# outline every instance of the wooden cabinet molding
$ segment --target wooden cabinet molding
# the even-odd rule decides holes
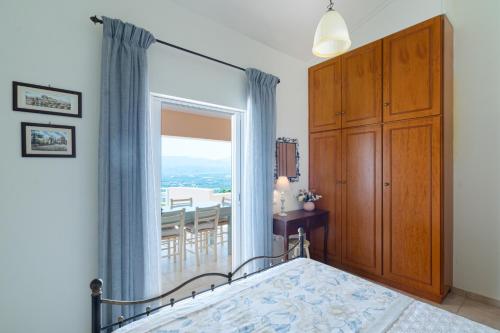
[[[326,62],[310,68],[309,71],[309,132],[316,132],[341,128],[341,114],[342,110],[341,99],[341,58],[335,58]]]
[[[357,268],[370,273],[380,275],[382,274],[382,160],[382,125],[372,125],[342,130],[342,241],[342,264]]]
[[[354,50],[342,56],[342,128],[379,123],[382,121],[382,41],[380,40]]]
[[[415,118],[441,114],[442,46],[442,25],[443,17],[439,16],[389,36],[383,39],[383,107],[383,118],[384,122]]]
[[[318,208],[329,211],[329,225],[328,256],[329,262],[340,263],[341,255],[341,189],[340,182],[342,178],[341,169],[341,130],[335,130],[324,132],[311,134],[309,138],[309,187],[324,197],[316,203]],[[323,235],[321,230],[312,231],[311,238],[311,252],[314,254],[321,254],[323,250],[322,243]]]
[[[383,130],[383,245],[383,274],[385,278],[428,292],[440,295],[441,242],[441,116],[396,122],[384,125]]]

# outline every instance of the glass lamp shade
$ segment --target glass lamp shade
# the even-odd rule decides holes
[[[277,179],[276,184],[276,190],[278,190],[280,192],[285,192],[289,190],[290,188],[290,184],[287,176],[281,176]]]
[[[349,34],[346,23],[340,14],[334,10],[328,10],[321,19],[317,27],[314,39],[313,49],[312,50],[313,54],[319,57],[326,58],[334,57],[347,51],[351,45]]]

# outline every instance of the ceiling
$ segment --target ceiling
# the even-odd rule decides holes
[[[328,0],[253,0],[249,1],[233,0],[172,0],[177,4],[193,11],[265,44],[277,50],[303,61],[309,61],[315,57],[311,54],[312,42],[317,24],[325,11],[328,4]],[[335,9],[340,12],[346,21],[351,34],[387,5],[394,0],[334,0]]]

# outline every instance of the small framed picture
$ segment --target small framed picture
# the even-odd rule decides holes
[[[17,111],[39,113],[82,118],[82,94],[79,92],[61,89],[30,84],[13,81],[13,109]]]
[[[21,125],[22,157],[76,157],[75,126],[52,125],[22,122]]]

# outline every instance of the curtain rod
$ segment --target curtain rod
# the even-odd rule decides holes
[[[226,62],[206,55],[187,49],[174,44],[163,41],[159,39],[156,39],[156,42],[179,50],[188,53],[207,59],[216,62],[242,71],[246,71],[245,68],[240,67]],[[90,20],[95,24],[103,24],[103,20],[98,18],[96,15],[90,17]],[[280,81],[278,78],[278,83],[280,83]]]

